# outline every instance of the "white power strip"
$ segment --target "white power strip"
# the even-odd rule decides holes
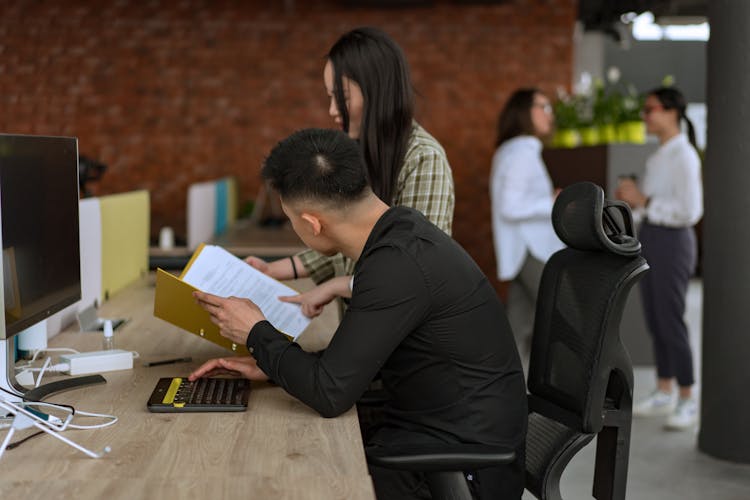
[[[60,356],[61,363],[69,364],[69,371],[70,375],[79,375],[126,369],[132,369],[133,365],[133,353],[129,351],[116,349],[109,350],[70,354],[65,354]]]

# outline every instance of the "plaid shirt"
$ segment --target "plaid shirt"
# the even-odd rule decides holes
[[[396,192],[392,205],[406,206],[419,210],[432,222],[447,234],[451,235],[455,199],[452,172],[444,150],[437,140],[420,126],[415,121],[403,165],[397,181]],[[311,277],[318,284],[338,275],[352,275],[355,262],[339,254],[329,258],[313,250],[307,250],[297,254]]]

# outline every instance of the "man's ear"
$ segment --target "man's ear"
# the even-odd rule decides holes
[[[321,221],[319,217],[311,213],[303,212],[299,217],[309,224],[312,231],[313,235],[317,236],[320,234],[322,227]]]

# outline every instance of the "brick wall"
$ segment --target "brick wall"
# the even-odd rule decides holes
[[[238,177],[241,201],[252,198],[259,187],[259,163],[275,142],[299,127],[331,126],[322,79],[323,55],[340,34],[359,25],[377,25],[392,35],[406,51],[418,93],[417,118],[445,147],[454,172],[457,195],[454,234],[491,278],[495,276],[491,235],[488,181],[497,113],[510,92],[518,86],[535,85],[549,92],[570,82],[576,0],[509,0],[495,5],[437,1],[433,7],[385,9],[347,7],[343,1],[210,1],[206,0],[22,1],[6,0],[0,4],[0,132],[78,136],[80,152],[109,165],[96,190],[101,194],[144,188],[151,190],[153,235],[164,225],[173,225],[178,236],[184,236],[186,193],[189,183],[229,175]]]

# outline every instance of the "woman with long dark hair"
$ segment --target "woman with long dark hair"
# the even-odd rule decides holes
[[[493,157],[490,190],[494,244],[499,280],[510,281],[506,311],[523,360],[529,354],[536,300],[543,267],[550,255],[564,246],[553,231],[550,217],[555,197],[554,189],[541,155],[544,140],[552,132],[554,121],[551,104],[546,96],[536,88],[524,88],[514,91],[499,115],[496,144],[497,148]]]
[[[327,54],[324,75],[325,88],[330,100],[329,113],[339,127],[360,144],[367,166],[370,182],[376,195],[388,205],[404,205],[418,210],[447,234],[451,233],[455,196],[451,169],[443,147],[414,120],[414,94],[408,65],[402,50],[387,34],[377,28],[362,27],[342,35]],[[284,299],[302,304],[303,312],[309,316],[320,314],[324,305],[337,296],[350,297],[354,263],[340,255],[331,258],[309,250],[297,255],[268,264],[254,257],[247,258],[250,264],[277,279],[289,279],[308,276],[322,286],[298,296]]]
[[[657,388],[650,396],[634,405],[633,413],[637,416],[669,415],[665,427],[678,430],[690,428],[697,422],[698,408],[692,393],[694,382],[693,358],[687,328],[683,318],[688,284],[697,264],[697,244],[693,227],[703,215],[701,164],[696,148],[694,127],[686,115],[686,100],[678,90],[670,87],[662,87],[649,92],[644,104],[643,116],[648,132],[658,137],[661,146],[647,159],[645,175],[640,188],[633,179],[622,180],[616,194],[643,217],[638,235],[650,270],[640,282],[645,317],[653,341],[657,372]],[[678,386],[678,397],[676,402],[673,393],[674,379]],[[687,136],[680,131],[683,120],[687,126]]]

